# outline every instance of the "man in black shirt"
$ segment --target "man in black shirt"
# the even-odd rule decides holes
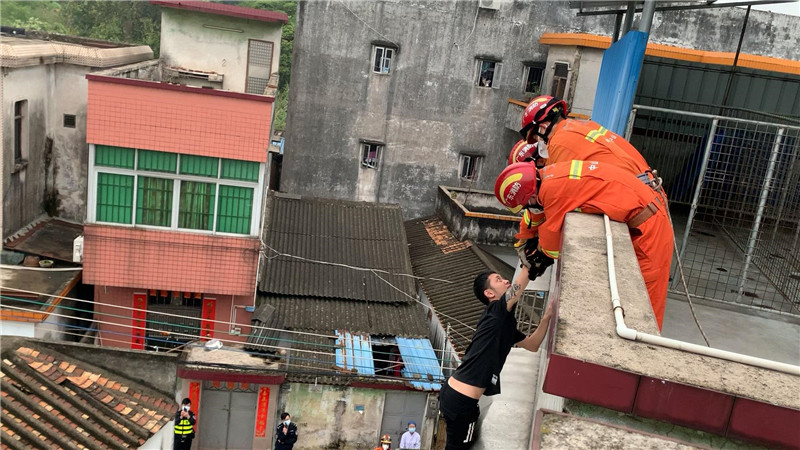
[[[442,387],[439,395],[441,411],[447,424],[447,433],[446,449],[466,449],[473,445],[477,436],[476,428],[479,415],[478,401],[482,395],[492,396],[500,393],[500,373],[510,351],[515,344],[532,352],[537,352],[545,336],[552,313],[549,304],[541,319],[539,327],[529,336],[517,330],[517,323],[514,317],[514,309],[529,280],[527,267],[523,267],[513,285],[495,272],[487,271],[477,275],[473,286],[476,297],[487,306],[478,322],[470,344],[466,351],[461,364],[455,372]]]

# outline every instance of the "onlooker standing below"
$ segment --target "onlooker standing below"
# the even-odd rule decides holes
[[[192,441],[194,437],[194,426],[196,422],[195,414],[191,410],[191,401],[188,397],[182,400],[180,409],[176,413],[174,421],[174,442],[173,446],[174,450],[190,450]]]
[[[281,414],[281,423],[277,425],[276,432],[276,437],[275,450],[291,450],[298,437],[297,430],[297,426],[291,422],[291,417],[289,413],[285,412]]]
[[[421,443],[421,439],[420,435],[416,431],[416,424],[413,420],[408,423],[408,431],[403,434],[399,446],[399,450],[412,449],[420,449]]]

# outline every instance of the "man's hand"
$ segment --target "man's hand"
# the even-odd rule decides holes
[[[537,249],[538,247],[538,236],[534,236],[534,237],[525,241],[519,241],[515,243],[515,247],[519,256],[523,268],[524,267],[531,268],[530,258]]]
[[[188,412],[182,409],[180,414],[181,418],[189,418],[189,416]]]

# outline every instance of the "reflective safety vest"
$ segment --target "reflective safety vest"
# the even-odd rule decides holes
[[[174,427],[174,431],[175,435],[179,435],[183,436],[186,435],[190,435],[194,432],[193,426],[188,418],[183,418],[176,422]]]

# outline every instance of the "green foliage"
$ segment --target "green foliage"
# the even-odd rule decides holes
[[[146,1],[96,1],[84,0],[82,1],[72,1],[63,3],[62,8],[69,28],[72,33],[81,36],[118,42],[145,44],[151,47],[157,58],[160,42],[160,9]]]
[[[278,131],[285,131],[286,127],[286,120],[288,105],[288,94],[289,88],[287,86],[279,90],[276,100],[274,104],[275,112],[273,127],[273,132]]]
[[[61,17],[61,3],[54,1],[2,1],[0,4],[0,18],[2,18],[2,25],[54,33],[66,33],[67,29]]]

